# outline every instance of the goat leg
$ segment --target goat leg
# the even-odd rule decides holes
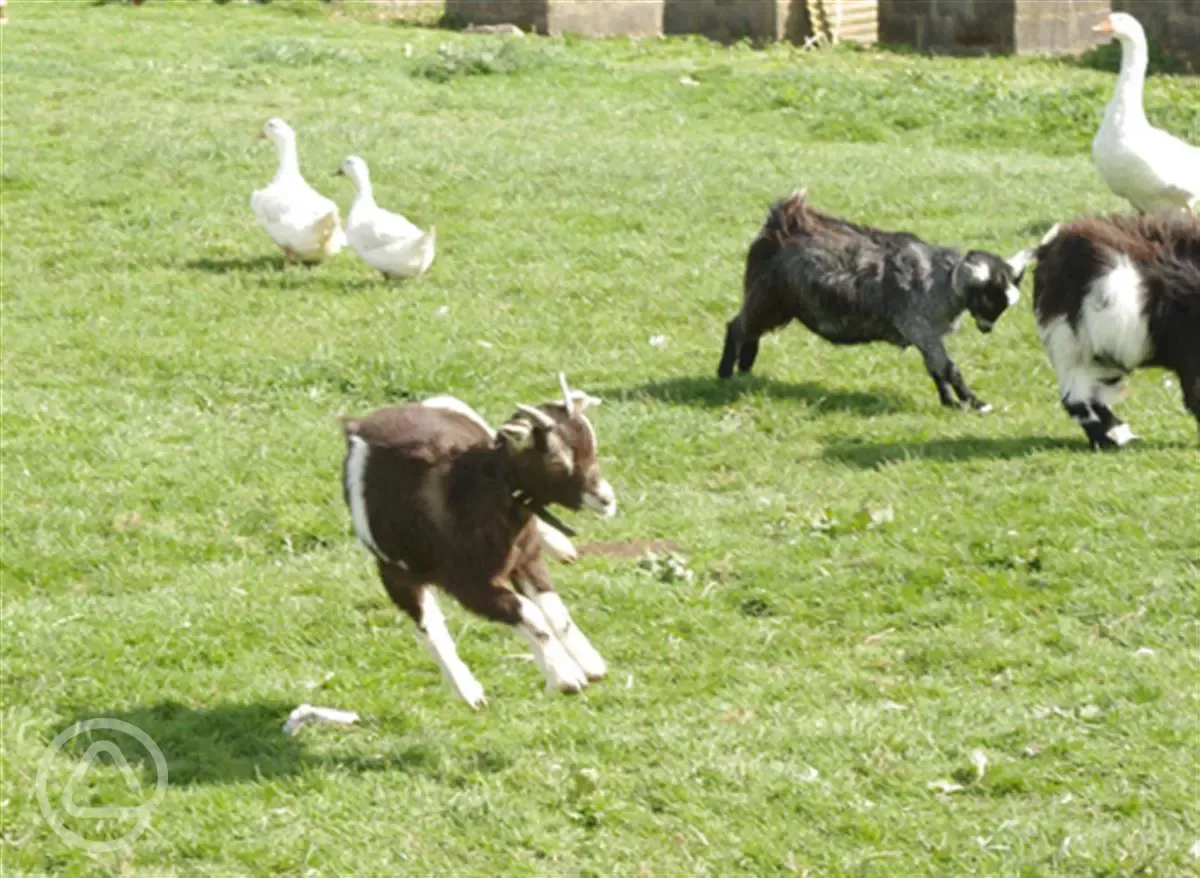
[[[514,577],[514,582],[520,592],[535,603],[553,632],[590,681],[602,679],[608,673],[605,662],[573,620],[561,598],[551,585],[545,562],[539,558],[526,564]]]
[[[744,374],[750,372],[756,359],[759,349],[759,338],[746,339],[742,344],[738,359],[738,372]]]
[[[481,616],[510,625],[529,642],[535,661],[546,680],[547,689],[571,694],[581,692],[587,685],[586,675],[551,630],[542,612],[534,602],[501,584],[485,581],[481,583],[474,579],[457,578],[448,589],[465,608]]]
[[[401,610],[411,617],[416,625],[418,638],[437,663],[445,679],[462,699],[474,710],[487,704],[482,686],[459,656],[432,588],[416,580],[406,572],[394,565],[381,563],[379,567],[381,578],[389,595]]]
[[[930,372],[939,396],[940,401],[943,406],[957,408],[959,407],[951,393],[949,384],[945,378],[935,373]]]
[[[1064,396],[1062,403],[1067,413],[1084,429],[1092,449],[1116,449],[1137,438],[1132,432],[1126,423],[1119,420],[1107,406],[1100,402],[1074,402]]]
[[[735,361],[738,361],[741,348],[742,333],[741,328],[741,315],[728,322],[722,355],[718,368],[718,377],[725,379],[733,375]]]
[[[991,405],[980,400],[970,389],[957,366],[951,361],[948,366],[947,378],[960,400],[976,411],[982,413],[986,413],[992,410]]]

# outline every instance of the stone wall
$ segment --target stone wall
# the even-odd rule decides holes
[[[1115,9],[1135,15],[1143,25],[1149,36],[1161,45],[1163,49],[1185,62],[1193,73],[1200,73],[1200,0],[1114,0],[1113,5]]]

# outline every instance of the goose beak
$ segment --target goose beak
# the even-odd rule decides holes
[[[1101,22],[1092,28],[1093,32],[1103,34],[1113,34],[1114,31],[1111,18],[1107,17]]]
[[[334,172],[334,176],[345,176],[345,172],[340,168],[339,168]]]
[[[256,140],[257,139],[263,140],[268,139],[266,134],[260,130],[255,136]]]

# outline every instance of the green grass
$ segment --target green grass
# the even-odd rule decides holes
[[[950,345],[969,382],[997,410],[987,418],[941,410],[916,353],[882,346],[837,349],[795,327],[765,342],[753,380],[713,379],[725,322],[737,308],[742,259],[770,200],[803,184],[820,207],[943,242],[1015,252],[1054,220],[1118,206],[1086,154],[1114,77],[1061,62],[718,47],[701,41],[500,41],[280,7],[16,3],[3,34],[3,744],[0,851],[6,873],[713,874],[910,875],[1196,875],[1200,537],[1196,429],[1168,375],[1140,372],[1121,411],[1146,441],[1117,455],[1092,455],[1064,414],[1025,299],[988,338],[965,329]],[[340,502],[338,416],[425,394],[456,393],[496,422],[518,402],[552,398],[558,369],[607,402],[595,412],[602,462],[623,506],[611,522],[570,515],[588,540],[675,539],[694,577],[645,560],[589,557],[554,578],[613,673],[578,699],[548,696],[511,633],[451,610],[452,629],[491,701],[479,714],[457,703],[384,595]],[[274,113],[295,125],[307,178],[345,206],[351,193],[332,173],[349,152],[369,160],[381,203],[438,228],[440,252],[429,276],[409,285],[386,285],[350,253],[316,269],[288,269],[253,220],[247,197],[274,172],[273,151],[251,135]],[[33,792],[38,760],[60,730],[89,716],[132,721],[160,744],[171,783],[148,831],[127,850],[95,855],[64,844],[43,821]],[[1200,83],[1153,77],[1146,100],[1153,121],[1200,142]],[[287,712],[303,701],[358,710],[360,725],[280,734]],[[92,805],[134,803],[115,767],[96,767],[78,794]],[[84,748],[81,741],[51,761],[49,789],[63,790]],[[118,837],[128,824],[78,819],[72,827]],[[153,764],[125,748],[142,783],[154,781]]]

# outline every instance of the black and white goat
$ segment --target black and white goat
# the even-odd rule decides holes
[[[731,377],[736,362],[739,372],[751,371],[762,335],[795,320],[834,344],[856,344],[880,341],[919,348],[943,406],[957,406],[951,388],[961,402],[983,413],[991,409],[972,392],[946,350],[942,338],[956,328],[964,311],[970,311],[982,333],[990,332],[1001,314],[1019,299],[1018,286],[1035,250],[1028,248],[1007,261],[991,253],[974,249],[963,255],[954,249],[928,245],[912,234],[888,232],[838,219],[809,207],[802,189],[775,204],[749,250],[745,269],[743,306],[728,326],[718,376]]]
[[[1061,228],[1038,249],[1035,276],[1034,307],[1041,339],[1057,375],[1063,407],[1083,428],[1092,447],[1119,447],[1138,437],[1110,411],[1126,376],[1141,366],[1157,366],[1175,371],[1180,381],[1185,404],[1200,423],[1200,217],[1113,216],[1106,218],[1081,218]]]
[[[600,400],[570,389],[561,375],[562,402],[521,407],[495,434],[468,405],[450,396],[387,408],[345,423],[347,450],[344,466],[344,492],[356,534],[376,559],[381,579],[391,599],[415,621],[420,637],[457,693],[473,708],[486,703],[482,686],[460,659],[432,589],[439,586],[472,612],[512,626],[528,640],[549,688],[575,693],[606,674],[605,662],[576,625],[552,585],[542,553],[542,532],[536,523],[551,503],[574,509],[587,507],[608,517],[616,512],[614,492],[597,465],[595,432],[583,410]]]

